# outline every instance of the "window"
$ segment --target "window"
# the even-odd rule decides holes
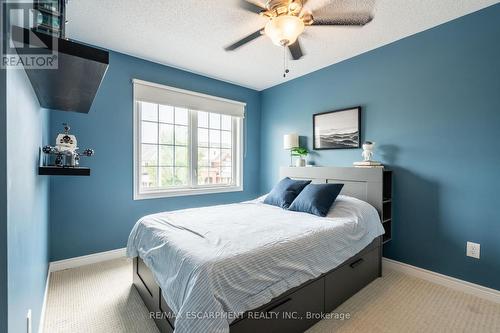
[[[134,80],[134,141],[134,199],[142,199],[184,195],[238,191],[242,191],[242,126],[245,104],[137,80]]]

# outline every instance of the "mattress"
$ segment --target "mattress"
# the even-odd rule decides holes
[[[127,252],[128,257],[140,256],[153,274],[163,293],[163,297],[176,315],[175,333],[207,331],[212,332],[229,332],[229,324],[239,315],[267,303],[284,292],[333,269],[356,254],[384,232],[377,211],[367,203],[351,197],[339,196],[333,205],[327,217],[319,217],[309,214],[289,211],[263,203],[263,198],[240,203],[166,212],[145,216],[136,223],[128,239]]]

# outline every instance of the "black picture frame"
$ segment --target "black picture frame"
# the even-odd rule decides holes
[[[361,106],[356,106],[347,108],[336,110],[313,114],[313,149],[316,150],[343,149],[356,149],[361,147]],[[318,133],[316,133],[319,122],[327,120],[331,122],[336,120],[330,118],[336,114],[339,115],[339,121],[347,122],[347,126],[357,126],[352,128],[357,129],[357,130],[350,133],[344,133],[340,143],[337,138],[328,139],[324,139],[324,143],[321,142],[321,137],[317,138]],[[347,111],[353,114],[346,114]],[[352,120],[348,119],[350,117],[354,118]],[[322,117],[326,119],[321,120]],[[335,131],[335,128],[331,129]]]

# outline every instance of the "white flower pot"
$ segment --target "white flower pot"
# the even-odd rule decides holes
[[[304,158],[300,157],[296,159],[295,164],[296,167],[304,167],[306,166],[306,162]]]

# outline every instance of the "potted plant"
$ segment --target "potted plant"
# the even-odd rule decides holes
[[[304,167],[306,166],[306,162],[305,159],[307,156],[309,152],[307,148],[301,147],[295,147],[297,148],[292,148],[291,153],[292,151],[292,156],[294,156],[298,157],[295,164],[296,164],[296,167]]]

